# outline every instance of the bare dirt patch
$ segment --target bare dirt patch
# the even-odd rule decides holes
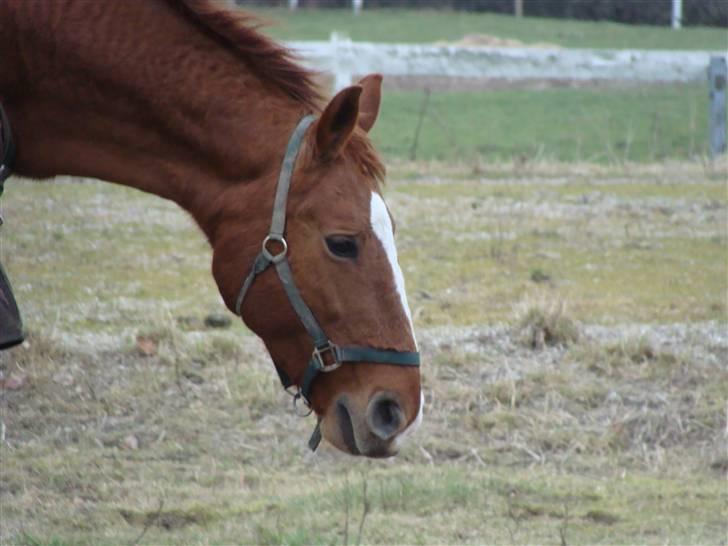
[[[546,42],[538,42],[526,43],[520,40],[511,38],[506,38],[480,33],[469,33],[459,40],[450,42],[438,41],[435,45],[451,45],[463,47],[495,47],[518,48],[559,49],[562,47],[558,45]]]

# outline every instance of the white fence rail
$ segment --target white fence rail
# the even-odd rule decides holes
[[[386,75],[405,76],[437,76],[467,78],[486,78],[512,80],[607,80],[645,82],[673,82],[706,81],[706,70],[712,56],[718,55],[728,59],[726,52],[558,49],[475,47],[365,43],[341,39],[333,35],[331,41],[295,41],[287,44],[298,52],[309,66],[333,74],[335,78],[334,88],[339,89],[351,83],[353,76],[376,72]]]

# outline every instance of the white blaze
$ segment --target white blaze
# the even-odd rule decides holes
[[[372,193],[370,213],[372,228],[375,234],[380,241],[388,258],[393,274],[396,288],[399,295],[402,306],[408,320],[413,339],[416,342],[411,314],[406,295],[404,278],[398,262],[397,252],[394,239],[393,226],[386,206],[382,198],[376,191]]]
[[[392,270],[397,291],[404,311],[407,317],[415,346],[417,346],[411,314],[406,295],[404,278],[398,260],[392,223],[387,207],[382,198],[377,192],[373,192],[370,207],[371,223],[373,231],[383,246]],[[421,390],[421,399],[417,417],[406,429],[399,434],[395,440],[395,445],[420,425],[422,419],[424,404],[424,395]]]

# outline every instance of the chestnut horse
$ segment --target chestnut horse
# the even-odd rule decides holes
[[[371,74],[324,103],[313,85],[312,73],[293,62],[289,52],[254,30],[254,18],[230,12],[208,0],[158,0],[106,2],[1,0],[0,13],[0,100],[16,139],[15,173],[26,177],[46,178],[61,174],[95,178],[130,186],[174,201],[191,214],[213,248],[212,273],[225,303],[233,312],[241,302],[240,314],[247,326],[263,340],[283,380],[296,388],[309,381],[304,398],[318,417],[321,435],[336,447],[351,454],[379,457],[396,454],[401,438],[420,422],[422,406],[419,365],[415,338],[394,243],[393,222],[379,191],[385,170],[366,135],[377,119],[381,95],[381,76]],[[260,246],[273,229],[271,219],[282,183],[291,185],[282,205],[285,233]],[[309,310],[329,343],[318,353],[299,305]],[[248,287],[240,291],[247,274],[265,253],[272,259]],[[292,301],[290,285],[299,293],[299,303]],[[289,266],[289,278],[283,278],[281,262]]]

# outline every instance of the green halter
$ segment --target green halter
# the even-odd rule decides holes
[[[295,384],[277,363],[276,370],[285,389],[294,388],[294,403],[300,399],[310,409],[310,394],[314,381],[320,373],[330,372],[338,368],[344,363],[377,363],[401,366],[416,367],[420,365],[419,353],[353,346],[338,346],[330,340],[303,299],[294,281],[292,272],[287,257],[288,247],[285,237],[286,205],[293,171],[297,155],[307,129],[315,119],[311,114],[301,119],[291,135],[286,150],[278,180],[270,229],[262,244],[262,248],[240,290],[235,303],[235,313],[241,315],[243,301],[255,278],[273,264],[291,305],[313,342],[313,354],[299,384]],[[318,423],[308,444],[312,451],[316,449],[321,439]],[[269,246],[273,242],[281,248],[278,253],[274,255]]]

